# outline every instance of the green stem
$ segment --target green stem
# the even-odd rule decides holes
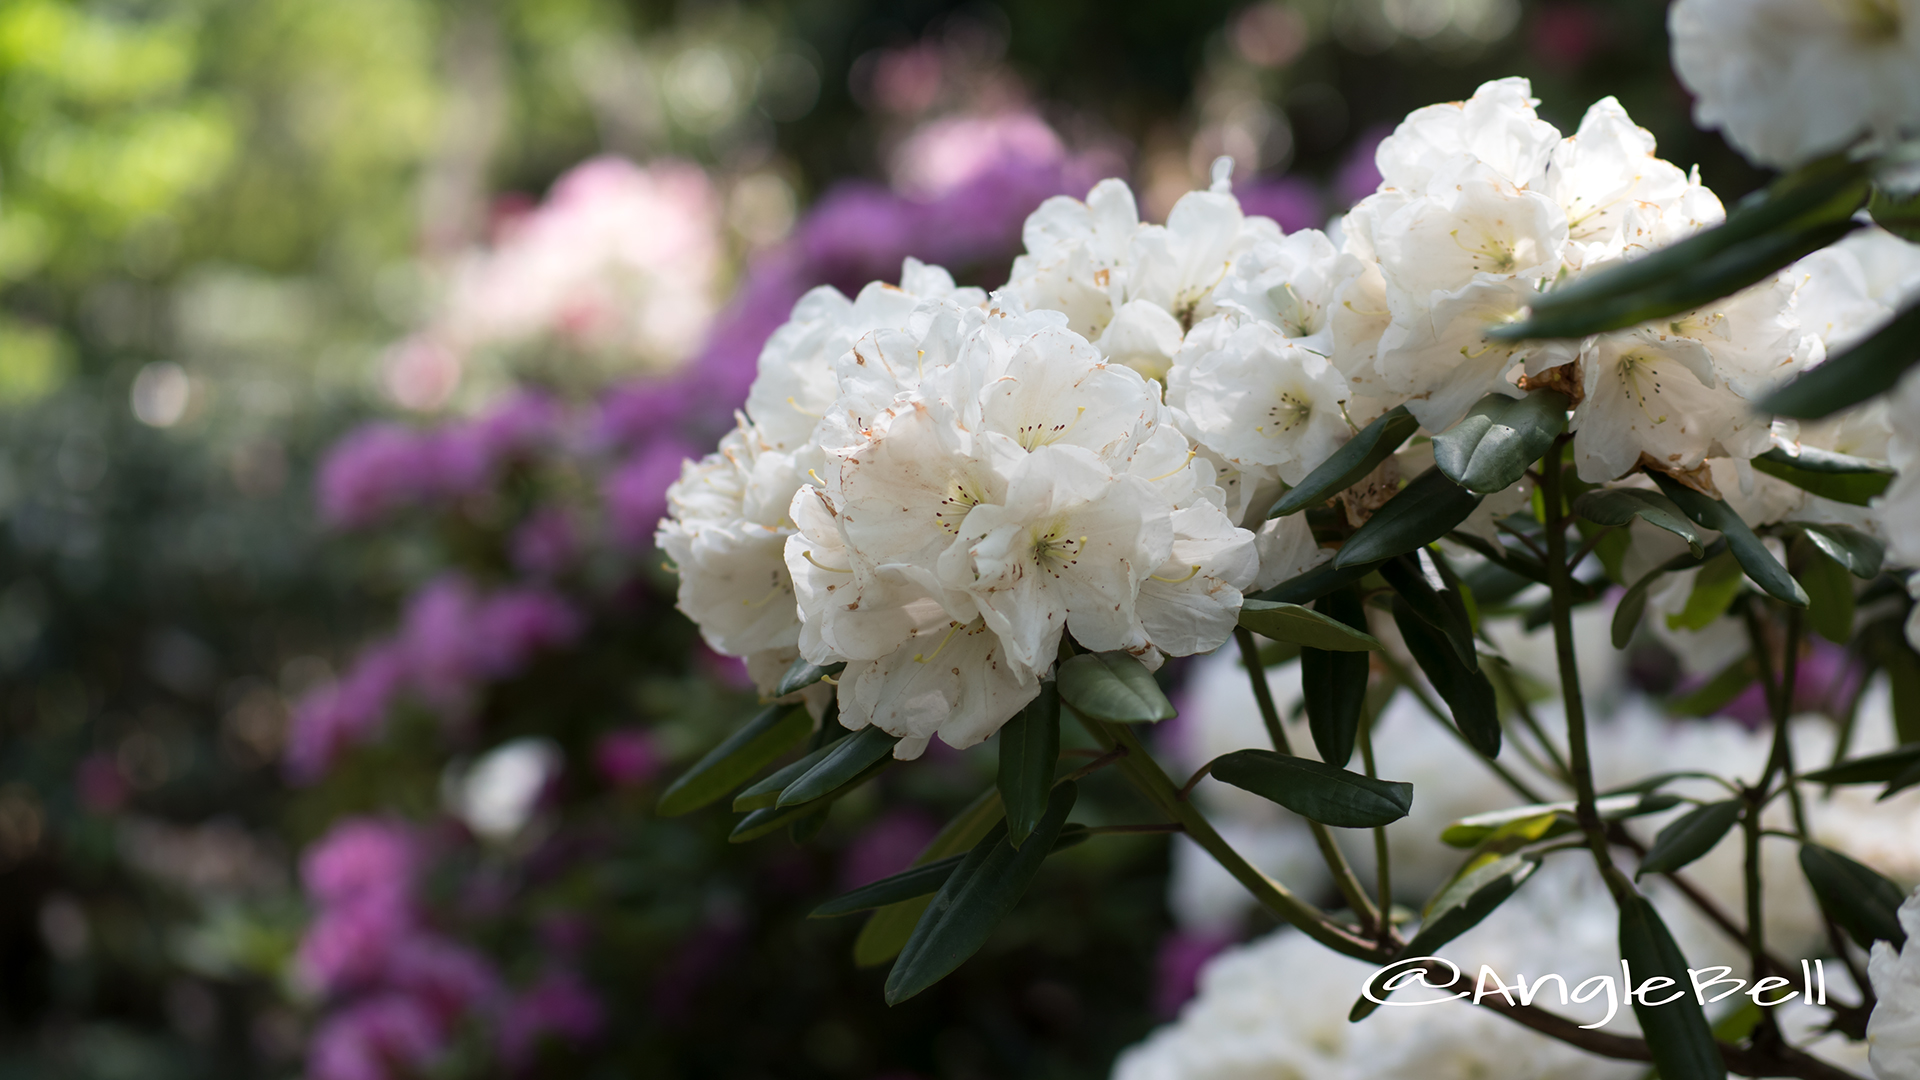
[[[1423,708],[1432,718],[1486,768],[1497,776],[1514,792],[1529,803],[1542,803],[1550,801],[1497,762],[1487,758],[1472,747],[1453,723],[1448,713],[1422,691],[1412,673],[1389,653],[1375,653],[1374,657]]]
[[[1385,825],[1372,829],[1375,850],[1377,895],[1380,915],[1379,926],[1381,944],[1384,948],[1391,941],[1391,933],[1393,901],[1389,843]],[[1359,733],[1359,743],[1366,775],[1370,778],[1378,778],[1371,734],[1374,717],[1369,709],[1363,717]]]
[[[1359,918],[1364,930],[1376,930],[1382,920],[1327,825],[1307,820],[1320,853],[1342,895]],[[1260,713],[1276,751],[1287,756],[1294,756],[1271,693],[1252,633],[1243,627],[1236,627],[1235,635]]]
[[[1568,732],[1569,766],[1576,799],[1576,819],[1591,848],[1595,863],[1616,903],[1622,903],[1637,895],[1632,884],[1612,861],[1605,827],[1597,812],[1586,717],[1577,666],[1571,622],[1571,576],[1567,558],[1562,459],[1567,436],[1554,441],[1543,462],[1541,485],[1546,517],[1544,533],[1551,617]]]
[[[1126,725],[1103,723],[1081,715],[1081,722],[1105,749],[1123,748],[1128,752],[1118,761],[1121,772],[1160,812],[1181,825],[1186,833],[1251,893],[1254,898],[1277,917],[1338,952],[1363,960],[1383,962],[1392,954],[1303,900],[1256,868],[1231,848],[1192,802],[1177,798],[1174,784]]]
[[[1502,660],[1486,661],[1486,666],[1493,678],[1514,704],[1516,713],[1548,758],[1553,767],[1551,771],[1571,787],[1570,770],[1564,757],[1536,717],[1528,701],[1520,692],[1520,688],[1513,678],[1511,670]]]

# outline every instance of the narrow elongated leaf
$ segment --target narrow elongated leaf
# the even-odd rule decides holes
[[[1856,608],[1853,577],[1843,565],[1810,540],[1802,538],[1792,546],[1797,552],[1795,561],[1800,567],[1798,578],[1809,597],[1807,623],[1816,632],[1831,641],[1844,645],[1851,641]]]
[[[1877,186],[1869,200],[1868,211],[1875,224],[1900,237],[1911,242],[1920,242],[1920,194],[1895,196]]]
[[[1887,489],[1894,477],[1894,471],[1887,466],[1847,455],[1806,447],[1796,455],[1777,447],[1751,460],[1755,469],[1821,497],[1851,505],[1864,506]]]
[[[1409,958],[1435,955],[1439,949],[1480,923],[1511,896],[1539,867],[1538,859],[1510,855],[1489,862],[1461,876],[1447,886],[1429,903],[1420,928],[1402,953]],[[1376,975],[1369,988],[1371,996],[1363,995],[1349,1013],[1350,1022],[1358,1022],[1373,1012],[1390,992],[1382,985],[1392,976],[1390,972]]]
[[[1478,670],[1478,658],[1471,624],[1460,596],[1438,589],[1422,570],[1419,557],[1423,552],[1416,552],[1385,561],[1379,568],[1382,577],[1413,613],[1444,636],[1461,662],[1473,670]]]
[[[837,724],[832,727],[823,727],[819,733],[827,736],[830,740],[751,785],[735,796],[731,807],[736,811],[750,811],[775,806],[783,790],[825,759],[849,732]]]
[[[1891,780],[1876,801],[1884,801],[1898,794],[1903,791],[1920,784],[1920,762],[1916,762],[1905,769]]]
[[[1500,750],[1502,736],[1495,692],[1485,672],[1465,667],[1441,634],[1414,614],[1404,601],[1396,597],[1393,602],[1393,618],[1411,654],[1450,709],[1457,727],[1475,749],[1489,758],[1496,758]]]
[[[1643,897],[1634,896],[1620,903],[1619,944],[1622,958],[1629,967],[1636,990],[1655,977],[1671,980],[1662,991],[1636,994],[1633,999],[1635,1013],[1662,1080],[1723,1080],[1728,1073],[1704,1013],[1691,989],[1687,960],[1651,903]],[[1674,998],[1662,1004],[1648,1004],[1646,999],[1661,1000]]]
[[[1312,737],[1324,761],[1342,767],[1351,759],[1364,707],[1371,661],[1363,652],[1333,651],[1302,647],[1300,657],[1303,700]],[[1358,632],[1365,626],[1365,613],[1357,587],[1350,586],[1328,594],[1317,602],[1323,615]]]
[[[1742,568],[1731,552],[1724,552],[1702,564],[1695,576],[1693,584],[1681,611],[1667,616],[1668,629],[1700,630],[1714,622],[1727,611],[1733,600],[1743,591],[1744,577]]]
[[[782,697],[815,684],[828,677],[838,675],[846,666],[844,662],[822,666],[813,664],[800,657],[794,661],[783,675],[775,690],[775,696]]]
[[[795,779],[781,791],[775,805],[783,807],[809,802],[827,795],[877,763],[889,760],[900,737],[870,725],[825,748],[826,753],[815,765]]]
[[[883,760],[870,766],[821,798],[795,805],[762,807],[749,812],[738,822],[728,838],[730,843],[744,843],[772,833],[781,827],[796,822],[809,815],[825,813],[832,802],[857,788],[884,770],[892,762]]]
[[[1920,763],[1920,742],[1915,742],[1884,752],[1845,761],[1831,767],[1807,773],[1801,779],[1807,782],[1836,785],[1871,783],[1883,783],[1893,780],[1909,768]]]
[[[1054,788],[1046,810],[1027,844],[1016,850],[1007,839],[1004,824],[998,824],[970,851],[934,897],[909,938],[885,981],[885,999],[890,1006],[911,998],[954,970],[983,945],[992,931],[1018,901],[1046,857],[1077,797],[1077,785],[1068,781]]]
[[[774,705],[762,711],[707,754],[668,787],[659,800],[656,812],[664,817],[680,816],[719,800],[806,736],[812,722],[804,706]]]
[[[1885,546],[1879,539],[1852,527],[1835,524],[1795,523],[1794,527],[1805,535],[1807,540],[1847,569],[1853,576],[1868,580],[1879,575],[1884,560]]]
[[[1698,565],[1702,560],[1689,553],[1683,553],[1653,569],[1629,586],[1616,607],[1611,623],[1611,641],[1616,649],[1626,649],[1645,610],[1648,592],[1666,574]],[[1703,551],[1703,557],[1712,558],[1726,550],[1726,540],[1717,540]]]
[[[1367,828],[1383,826],[1407,815],[1414,795],[1412,784],[1375,779],[1321,762],[1262,749],[1245,749],[1215,759],[1210,773],[1214,778],[1274,802],[1310,820],[1342,828]]]
[[[856,967],[873,968],[892,960],[900,951],[933,898],[927,895],[891,904],[875,910],[863,926],[854,943],[853,956]],[[949,821],[915,860],[914,866],[926,865],[954,855],[964,855],[1002,818],[1002,806],[997,789],[989,788]]]
[[[1743,804],[1740,799],[1728,799],[1698,807],[1666,826],[1659,832],[1637,872],[1636,877],[1649,873],[1671,873],[1697,860],[1719,843],[1739,819]]]
[[[1582,494],[1573,502],[1572,511],[1581,517],[1600,525],[1620,527],[1629,525],[1634,518],[1639,518],[1656,527],[1672,533],[1685,541],[1696,558],[1702,555],[1702,541],[1693,524],[1672,501],[1659,493],[1635,488],[1599,488]]]
[[[1060,736],[1059,696],[1053,679],[1042,682],[1040,694],[998,732],[999,750],[997,785],[1005,809],[1010,841],[1016,849],[1025,841],[1046,809],[1059,756]]]
[[[1296,644],[1320,650],[1347,652],[1381,651],[1381,644],[1363,629],[1357,629],[1329,616],[1298,604],[1249,599],[1243,602],[1238,624],[1271,640]]]
[[[1296,486],[1286,492],[1270,511],[1269,518],[1285,516],[1323,502],[1363,479],[1412,436],[1420,425],[1402,405],[1376,419],[1358,432]]]
[[[1805,592],[1765,547],[1747,524],[1723,501],[1707,497],[1663,473],[1653,472],[1652,477],[1665,494],[1695,523],[1720,532],[1748,577],[1769,594],[1790,605],[1805,608],[1809,602]]]
[[[1847,233],[1854,225],[1849,219],[1866,197],[1865,168],[1860,164],[1830,159],[1807,166],[1737,205],[1721,225],[1540,297],[1526,322],[1494,329],[1487,336],[1499,339],[1582,337],[1689,310],[1742,289]]]
[[[1916,303],[1867,339],[1807,371],[1760,401],[1759,410],[1797,419],[1819,419],[1891,390],[1908,368],[1920,360],[1920,303]]]
[[[1058,666],[1057,683],[1060,698],[1086,716],[1108,721],[1126,723],[1159,721],[1172,718],[1177,713],[1140,660],[1125,652],[1116,651],[1103,653],[1081,653]]]
[[[1758,668],[1750,656],[1742,656],[1716,674],[1703,685],[1669,702],[1670,710],[1682,715],[1701,717],[1713,716],[1736,698],[1758,678]]]
[[[1330,559],[1271,588],[1254,595],[1251,599],[1279,603],[1309,604],[1337,589],[1359,581],[1375,569],[1375,564],[1364,564],[1337,568]]]
[[[1446,539],[1473,550],[1507,573],[1532,583],[1547,584],[1548,578],[1544,564],[1530,554],[1471,533],[1456,530],[1446,534]],[[1575,588],[1581,588],[1585,584],[1576,580],[1573,584]],[[1482,586],[1475,584],[1476,592],[1483,592]],[[1517,586],[1509,596],[1525,587]]]
[[[1333,560],[1337,568],[1373,563],[1414,550],[1443,536],[1466,519],[1477,508],[1483,496],[1464,490],[1435,467],[1416,477],[1378,509],[1344,544]]]
[[[1459,423],[1435,436],[1432,443],[1436,466],[1462,488],[1485,495],[1503,491],[1521,479],[1528,468],[1544,454],[1554,439],[1565,430],[1570,400],[1563,394],[1546,389],[1517,398],[1492,393],[1477,403]]]
[[[1907,937],[1898,917],[1898,910],[1905,899],[1905,891],[1872,869],[1840,853],[1817,844],[1803,843],[1798,854],[1801,867],[1824,911],[1864,949],[1879,940],[1890,941],[1897,950],[1904,946]]]
[[[1457,848],[1471,848],[1481,845],[1514,823],[1536,819],[1543,816],[1561,818],[1569,828],[1577,827],[1574,815],[1576,804],[1570,800],[1556,803],[1532,804],[1469,816],[1452,823],[1441,834],[1442,842]],[[1667,810],[1678,804],[1678,797],[1656,792],[1639,792],[1630,788],[1618,794],[1610,794],[1596,799],[1596,812],[1606,821],[1621,820]],[[1669,779],[1680,776],[1705,774],[1674,773],[1665,775]],[[1534,839],[1546,838],[1543,834]]]
[[[808,918],[833,918],[881,908],[932,895],[941,887],[965,858],[963,853],[920,865],[860,887],[824,903],[809,913]],[[1050,855],[1090,839],[1091,833],[1085,826],[1070,824],[1065,826],[1053,844]]]

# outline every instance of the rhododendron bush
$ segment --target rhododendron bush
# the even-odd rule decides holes
[[[1685,994],[1622,1002],[1616,1031],[1543,998],[1471,995],[1475,1029],[1530,1028],[1529,1054],[1481,1074],[1716,1076],[1916,1074],[1913,861],[1892,865],[1864,839],[1920,778],[1915,442],[1920,254],[1904,184],[1919,110],[1883,87],[1914,71],[1914,14],[1901,4],[1864,4],[1846,18],[1891,21],[1874,63],[1839,74],[1856,44],[1776,28],[1769,4],[1684,3],[1673,8],[1680,76],[1700,90],[1697,115],[1791,172],[1730,210],[1609,97],[1565,134],[1540,118],[1526,80],[1486,82],[1468,100],[1417,109],[1377,146],[1379,187],[1325,229],[1284,230],[1234,198],[1229,160],[1153,225],[1119,179],[1046,201],[1028,218],[1009,280],[984,290],[910,257],[895,281],[806,294],[768,341],[735,426],[671,486],[656,541],[709,648],[744,661],[766,708],[666,788],[663,815],[731,801],[736,842],[783,830],[804,841],[842,799],[941,744],[993,748],[998,779],[929,843],[913,868],[822,903],[818,917],[866,913],[854,960],[888,965],[885,1000],[905,1002],[951,974],[984,944],[1052,853],[1118,832],[1176,832],[1292,935],[1212,969],[1190,1017],[1122,1065],[1127,1077],[1227,1076],[1260,1061],[1288,1076],[1419,1073],[1446,1035],[1372,1016],[1405,986],[1472,990],[1481,956],[1507,977],[1564,961],[1687,988],[1690,963],[1792,989],[1817,958],[1833,989],[1785,1011]],[[1660,753],[1624,754],[1636,729],[1601,706],[1590,654],[1663,638],[1689,670],[1677,708],[1707,715],[1746,705],[1759,735],[1717,754],[1649,734]],[[1177,715],[1161,683],[1170,660],[1215,652],[1251,686],[1235,731],[1171,774],[1143,737]],[[1208,809],[1226,787],[1300,826],[1285,872],[1253,863]],[[1296,1006],[1326,1016],[1305,1044],[1397,1047],[1332,1065],[1274,1050]],[[1110,769],[1137,792],[1132,818],[1076,814],[1078,793]],[[1719,17],[1793,60],[1729,60],[1696,36]],[[1296,681],[1288,715],[1264,672],[1285,663]],[[1254,1039],[1242,1059],[1206,1035],[1210,1024]],[[1822,118],[1797,135],[1768,93]],[[1416,813],[1426,831],[1389,842],[1387,828]],[[1822,721],[1801,715],[1816,680]],[[1440,729],[1453,743],[1408,753]]]

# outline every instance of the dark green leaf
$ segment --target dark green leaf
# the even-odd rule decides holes
[[[1868,783],[1884,783],[1894,779],[1911,766],[1920,763],[1920,742],[1913,742],[1889,751],[1844,761],[1834,766],[1809,773],[1801,777],[1806,782],[1837,785]]]
[[[1582,337],[1688,311],[1735,292],[1843,236],[1856,226],[1849,218],[1867,197],[1864,165],[1831,159],[1807,166],[1736,206],[1724,223],[1662,249],[1555,290],[1535,300],[1528,321],[1490,331],[1488,336],[1497,339]]]
[[[1652,792],[1670,782],[1680,779],[1716,779],[1716,774],[1699,770],[1676,770],[1654,774],[1636,781],[1612,787],[1598,793],[1601,801],[1616,795]]]
[[[1046,812],[1036,827],[1029,843],[1016,850],[1007,839],[1004,823],[996,825],[963,860],[934,897],[897,958],[885,984],[885,1000],[890,1006],[909,999],[946,976],[981,947],[993,930],[1018,901],[1049,852],[1075,802],[1078,785],[1066,781],[1053,789]]]
[[[1801,867],[1824,911],[1864,949],[1879,940],[1890,941],[1897,950],[1904,946],[1907,937],[1898,917],[1898,910],[1905,899],[1905,891],[1872,869],[1842,854],[1817,844],[1802,843],[1799,854]]]
[[[824,737],[823,742],[797,760],[793,761],[751,785],[735,796],[731,807],[736,811],[749,811],[776,806],[783,790],[817,765],[851,732],[837,724],[823,726],[817,734]]]
[[[1565,428],[1570,401],[1564,394],[1545,389],[1516,398],[1496,393],[1481,399],[1461,421],[1432,439],[1436,467],[1461,487],[1483,495],[1501,492],[1519,481]]]
[[[893,749],[901,738],[870,725],[825,748],[826,753],[820,760],[781,791],[775,805],[783,807],[809,802],[827,795],[876,764],[891,759]]]
[[[1636,988],[1657,977],[1670,980],[1665,990],[1635,995],[1634,1010],[1662,1080],[1725,1080],[1726,1068],[1703,1010],[1692,991],[1686,958],[1650,902],[1637,895],[1620,902],[1619,943],[1622,959],[1629,965]],[[1660,1000],[1670,997],[1674,999],[1660,1005],[1646,1004],[1646,999]]]
[[[1296,604],[1249,599],[1243,602],[1238,625],[1272,640],[1292,643],[1320,650],[1350,652],[1381,651],[1382,645],[1363,629],[1356,629],[1307,607]]]
[[[1668,573],[1697,565],[1703,560],[1695,558],[1691,553],[1683,553],[1650,571],[1627,589],[1616,607],[1611,624],[1611,641],[1616,649],[1626,649],[1644,612],[1648,593],[1652,586]],[[1727,549],[1725,540],[1717,540],[1702,552],[1707,557],[1715,557]]]
[[[1854,576],[1864,579],[1871,579],[1880,573],[1885,553],[1885,544],[1877,538],[1848,526],[1833,524],[1794,523],[1794,528],[1804,534],[1807,540],[1844,567]]]
[[[1058,667],[1057,684],[1060,698],[1085,715],[1096,719],[1123,723],[1159,721],[1172,718],[1176,713],[1148,670],[1130,653],[1117,651],[1101,653],[1082,653],[1067,660]]]
[[[1671,500],[1656,492],[1635,488],[1600,488],[1582,494],[1572,505],[1573,512],[1586,520],[1607,526],[1627,526],[1636,516],[1649,524],[1672,533],[1686,542],[1695,558],[1701,557],[1703,549],[1699,534],[1683,512]]]
[[[833,801],[856,789],[885,769],[892,762],[883,760],[869,767],[822,798],[795,805],[762,807],[747,814],[738,822],[728,838],[730,843],[744,843],[772,833],[781,827],[800,820],[808,815],[825,813]]]
[[[1456,726],[1474,748],[1489,758],[1497,757],[1501,744],[1501,731],[1496,695],[1486,673],[1464,666],[1443,636],[1413,613],[1404,601],[1396,597],[1393,602],[1394,621],[1414,658],[1451,711]]]
[[[1302,648],[1299,655],[1304,704],[1312,737],[1324,761],[1343,767],[1351,759],[1364,707],[1371,661],[1362,653]],[[1316,601],[1323,614],[1355,629],[1366,626],[1365,613],[1358,588],[1350,585]]]
[[[1407,815],[1413,796],[1412,784],[1374,779],[1322,762],[1260,749],[1245,749],[1225,755],[1214,760],[1210,774],[1216,779],[1266,798],[1310,820],[1342,828],[1367,828],[1383,826]]]
[[[1433,956],[1437,950],[1479,924],[1517,890],[1540,865],[1536,859],[1510,855],[1490,861],[1457,878],[1429,903],[1421,927],[1403,951],[1405,957]],[[1349,1021],[1358,1022],[1375,1010],[1379,1004],[1370,998],[1384,999],[1390,993],[1381,985],[1392,976],[1390,972],[1376,975],[1370,987],[1371,997],[1363,995],[1350,1012]]]
[[[809,918],[831,918],[882,908],[923,897],[929,897],[940,888],[965,858],[965,854],[956,854],[921,865],[857,888],[819,906],[809,914]],[[1070,824],[1065,826],[1053,844],[1052,853],[1076,846],[1090,838],[1091,834],[1086,826]]]
[[[1478,670],[1478,658],[1471,624],[1464,606],[1463,598],[1451,591],[1436,587],[1445,583],[1430,580],[1422,567],[1424,550],[1390,559],[1380,565],[1379,571],[1388,584],[1413,613],[1444,636],[1461,663],[1474,670]]]
[[[1801,569],[1798,578],[1809,597],[1807,621],[1814,631],[1831,641],[1844,645],[1852,641],[1855,612],[1854,578],[1844,566],[1809,537],[1792,545],[1797,551],[1795,560]]]
[[[1876,801],[1884,801],[1910,788],[1920,784],[1920,762],[1915,762],[1893,778],[1888,784]]]
[[[1914,304],[1870,337],[1804,373],[1763,399],[1757,408],[1782,416],[1800,419],[1819,419],[1892,389],[1907,369],[1920,360],[1920,304]]]
[[[768,707],[722,742],[668,787],[659,800],[656,812],[664,817],[680,816],[717,801],[806,736],[812,721],[804,706],[777,705]]]
[[[1654,472],[1650,474],[1666,495],[1695,523],[1720,532],[1748,577],[1769,594],[1790,605],[1805,608],[1809,602],[1805,592],[1764,546],[1748,525],[1723,501],[1710,498],[1690,488],[1664,473]]]
[[[1757,679],[1758,671],[1750,656],[1741,656],[1700,687],[1671,701],[1670,710],[1681,715],[1703,717],[1713,716],[1736,698]]]
[[[1269,518],[1285,516],[1325,501],[1362,480],[1405,442],[1420,426],[1402,405],[1378,418],[1359,431],[1302,481],[1284,494],[1268,514]]]
[[[894,958],[901,950],[933,897],[929,895],[890,904],[875,911],[863,926],[855,942],[853,952],[855,966],[863,968],[876,967]],[[950,821],[916,859],[914,865],[924,865],[968,851],[1002,818],[1002,805],[996,788],[984,792]]]
[[[827,677],[838,675],[846,666],[844,662],[822,666],[813,664],[800,657],[794,661],[783,675],[774,692],[776,697],[782,697],[815,684]]]
[[[1059,698],[1054,680],[1043,680],[1039,695],[1000,729],[997,785],[1006,813],[1010,842],[1018,849],[1045,812],[1059,756],[1060,736]]]
[[[1776,447],[1751,460],[1755,469],[1821,497],[1851,505],[1864,506],[1887,489],[1894,476],[1893,469],[1862,459],[1809,447],[1802,449],[1797,455]]]
[[[1729,799],[1697,807],[1660,830],[1635,877],[1649,873],[1672,873],[1705,855],[1726,835],[1740,818],[1743,802],[1738,799]]]
[[[1725,552],[1703,563],[1694,577],[1693,584],[1681,611],[1667,616],[1668,628],[1697,631],[1711,624],[1726,612],[1734,599],[1743,591],[1744,575],[1741,566],[1731,552]]]
[[[1256,594],[1251,598],[1267,602],[1305,604],[1311,603],[1335,590],[1359,581],[1375,569],[1374,563],[1338,568],[1329,560],[1271,588]]]
[[[1344,544],[1333,561],[1337,569],[1376,562],[1414,550],[1443,536],[1471,515],[1484,497],[1462,489],[1436,468],[1421,473],[1378,509]]]
[[[1920,242],[1920,194],[1897,197],[1876,186],[1869,200],[1868,211],[1876,225],[1910,242]]]

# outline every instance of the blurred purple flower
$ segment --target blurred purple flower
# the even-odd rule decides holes
[[[1235,193],[1245,214],[1269,217],[1278,223],[1285,232],[1322,227],[1327,220],[1322,193],[1315,184],[1297,177],[1275,177],[1256,179],[1238,188]]]
[[[522,1069],[531,1063],[541,1041],[546,1038],[556,1036],[576,1044],[588,1042],[598,1036],[604,1026],[606,1017],[604,1005],[576,973],[565,971],[548,972],[507,1005],[501,1019],[499,1041],[501,1057],[510,1069]]]
[[[1343,207],[1350,206],[1376,191],[1383,180],[1375,159],[1378,146],[1393,129],[1386,126],[1375,126],[1361,133],[1336,174],[1333,193]]]
[[[915,808],[905,806],[869,826],[847,845],[841,855],[838,877],[840,891],[845,892],[905,870],[939,831],[939,822]]]
[[[562,649],[574,643],[585,629],[585,621],[581,614],[561,596],[542,587],[526,586],[502,590],[482,603],[469,630],[475,651],[473,675],[477,678],[505,679],[521,672],[537,653]]]
[[[1576,71],[1597,51],[1609,43],[1608,27],[1596,5],[1574,2],[1560,2],[1540,5],[1534,12],[1527,32],[1529,50],[1536,59],[1556,69]]]
[[[360,817],[338,820],[326,835],[309,847],[301,858],[300,873],[303,887],[319,903],[332,906],[359,903],[370,899],[403,901],[410,894],[421,853],[414,831],[403,823],[386,819]]]
[[[559,406],[544,395],[519,393],[480,417],[458,421],[430,430],[412,430],[389,424],[375,424],[356,429],[337,442],[321,465],[317,487],[322,518],[338,528],[364,527],[401,508],[469,495],[484,489],[504,466],[526,456],[557,437],[560,421]]]
[[[666,763],[666,758],[654,733],[646,728],[630,727],[608,732],[597,741],[594,754],[594,763],[597,771],[611,786],[623,788],[646,784],[657,776]]]
[[[553,578],[563,573],[575,559],[579,546],[575,528],[567,515],[556,507],[545,507],[534,512],[515,531],[510,544],[512,561],[516,569],[527,576],[538,578]]]
[[[342,680],[309,693],[296,707],[291,720],[285,753],[286,775],[296,783],[310,783],[320,778],[347,747],[369,740],[379,731],[408,674],[408,660],[403,646],[390,641],[365,649]]]
[[[1841,707],[1858,689],[1865,672],[1844,647],[1818,638],[1808,643],[1800,659],[1796,675],[1793,708],[1796,712]],[[1719,710],[1719,715],[1729,716],[1755,727],[1769,722],[1771,714],[1762,683],[1757,680]],[[1683,683],[1676,692],[1684,694],[1705,684],[1705,678]]]
[[[302,979],[316,991],[330,997],[372,988],[382,982],[391,958],[413,928],[413,917],[408,904],[370,900],[323,908],[306,930],[298,949],[295,963]]]
[[[425,930],[400,939],[386,959],[382,973],[385,984],[406,991],[433,1009],[448,1024],[471,1012],[491,1013],[501,1005],[506,993],[490,960],[468,945]]]
[[[667,490],[681,474],[683,461],[700,458],[702,453],[694,444],[669,436],[652,441],[637,451],[607,477],[603,484],[603,495],[614,536],[621,544],[636,548],[651,546],[654,534],[667,510]]]
[[[1192,930],[1175,930],[1163,937],[1157,951],[1154,1005],[1156,1015],[1164,1019],[1171,1019],[1195,993],[1199,974],[1207,962],[1234,942],[1233,935],[1220,931]]]
[[[422,1073],[446,1048],[446,1033],[423,1004],[405,994],[384,994],[361,1001],[328,1017],[316,1030],[309,1047],[306,1070],[308,1080],[385,1080]]]

